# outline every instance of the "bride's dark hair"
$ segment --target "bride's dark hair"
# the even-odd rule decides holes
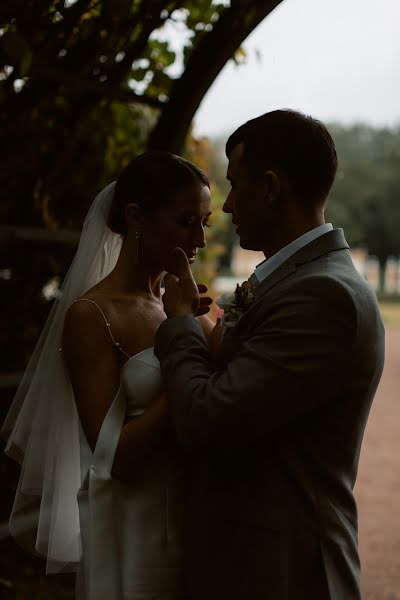
[[[198,184],[210,187],[206,174],[198,167],[186,159],[165,151],[151,150],[136,157],[123,169],[116,182],[114,195],[108,219],[108,226],[113,232],[123,235],[127,233],[125,214],[125,206],[129,203],[135,202],[142,208],[144,213],[149,215],[155,213],[169,202],[177,191]]]

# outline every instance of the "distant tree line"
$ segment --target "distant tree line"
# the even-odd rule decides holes
[[[375,255],[383,268],[390,255],[400,256],[400,127],[392,128],[376,128],[363,124],[348,126],[333,124],[330,128],[337,147],[339,159],[339,169],[328,206],[327,215],[337,226],[343,226],[350,245],[366,247],[371,255]]]
[[[400,256],[400,128],[374,127],[366,124],[344,125],[335,123],[327,125],[336,143],[339,160],[338,173],[328,201],[326,215],[327,220],[333,222],[334,226],[343,228],[349,244],[354,247],[364,246],[370,254],[377,257],[383,270],[389,256]],[[216,187],[216,207],[221,205],[220,197],[225,197],[229,189],[226,179],[227,160],[224,154],[226,136],[208,140],[207,154],[211,157],[208,166]],[[225,250],[220,259],[223,268],[228,268],[232,245],[238,242],[237,237],[223,219],[224,225],[216,237]]]

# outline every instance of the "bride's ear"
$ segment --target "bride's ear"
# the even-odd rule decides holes
[[[136,230],[138,225],[143,219],[142,211],[140,206],[136,203],[128,203],[125,208],[125,215],[127,226],[127,230]]]

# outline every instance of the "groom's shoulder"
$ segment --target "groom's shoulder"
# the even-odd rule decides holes
[[[288,280],[288,284],[295,289],[300,286],[311,289],[320,294],[328,293],[329,295],[341,297],[346,296],[351,299],[357,304],[360,295],[365,297],[374,304],[376,304],[376,297],[375,293],[365,278],[357,269],[353,262],[349,251],[332,252],[316,260],[300,266],[295,275],[292,281]]]
[[[332,254],[319,260],[300,266],[295,273],[283,282],[281,287],[277,286],[273,295],[269,298],[269,302],[276,306],[289,307],[293,310],[297,306],[301,307],[300,313],[304,311],[341,315],[355,324],[364,316],[373,313],[378,317],[379,309],[376,295],[366,280],[356,269],[349,255]],[[266,297],[263,303],[267,306],[268,299]]]
[[[337,273],[326,271],[313,269],[313,270],[301,270],[292,278],[288,278],[284,290],[277,290],[277,302],[285,302],[285,296],[288,304],[298,304],[306,308],[309,304],[310,308],[314,307],[331,309],[336,307],[339,310],[344,309],[354,311],[356,307],[355,299],[356,295],[355,291],[358,284],[353,282],[351,278],[346,278]]]
[[[326,261],[315,261],[315,262],[302,265],[293,273],[259,297],[252,316],[257,320],[264,320],[267,315],[282,313],[292,314],[297,313],[299,318],[306,312],[343,311],[356,318],[357,308],[357,297],[369,290],[367,282],[363,283],[352,265],[342,264],[340,269],[335,265],[331,265]]]

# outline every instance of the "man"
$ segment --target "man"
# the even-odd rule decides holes
[[[323,124],[298,112],[281,110],[268,113],[241,126],[227,141],[228,175],[232,188],[223,209],[231,214],[243,248],[263,251],[266,259],[250,278],[254,300],[244,308],[235,325],[226,329],[216,360],[212,360],[201,328],[194,318],[200,300],[184,252],[176,249],[176,270],[167,277],[164,305],[168,319],[159,327],[155,350],[160,361],[175,427],[187,460],[186,569],[187,598],[191,600],[355,600],[360,598],[360,567],[357,546],[357,512],[353,492],[362,438],[369,411],[384,365],[384,331],[374,293],[354,268],[343,232],[324,222],[324,207],[338,167],[334,142]]]

